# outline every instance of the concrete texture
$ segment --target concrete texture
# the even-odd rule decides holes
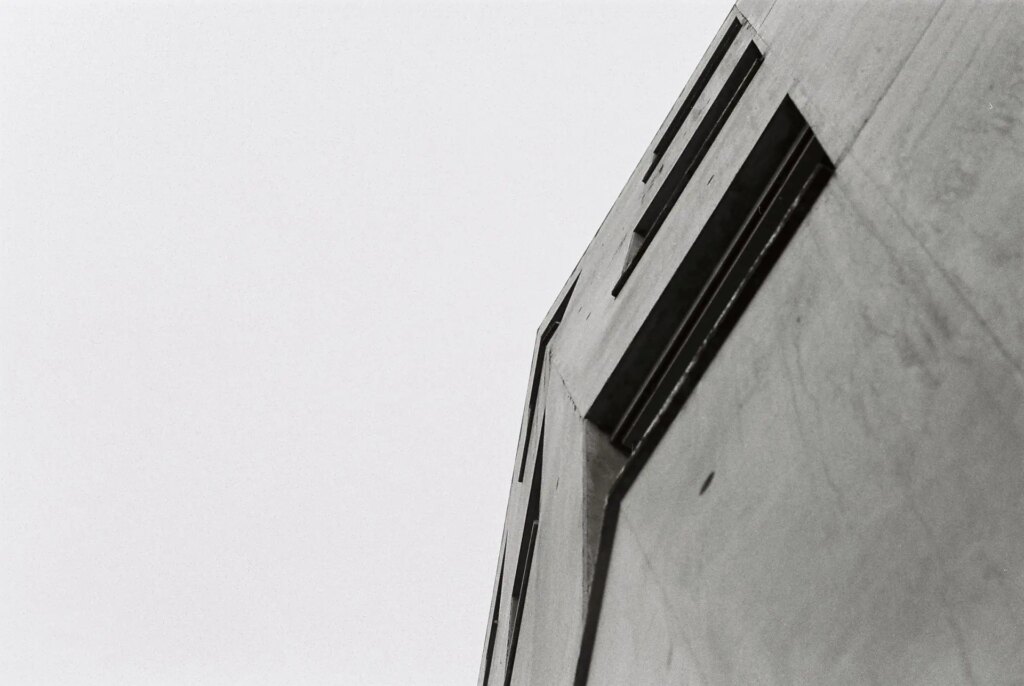
[[[749,39],[764,50],[765,62],[619,296],[611,298],[636,222],[664,173],[641,183],[653,150],[644,156],[553,307],[577,284],[542,359],[542,385],[531,444],[519,446],[527,477],[513,482],[506,521],[503,595],[514,577],[541,418],[545,425],[540,531],[511,683],[522,684],[742,684],[1024,684],[1024,193],[1024,5],[1006,2],[800,2],[779,0],[741,3],[736,15],[749,20],[664,157],[663,170],[671,165]],[[836,172],[693,392],[629,486],[604,505],[623,457],[586,418],[590,406],[782,98],[790,95],[836,165]],[[505,683],[508,597],[502,598],[489,684]]]

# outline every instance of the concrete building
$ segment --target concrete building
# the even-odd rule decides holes
[[[1024,684],[1024,2],[743,0],[728,17],[539,328],[478,683],[496,685],[783,684]]]

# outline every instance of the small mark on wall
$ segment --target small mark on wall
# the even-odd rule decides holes
[[[708,489],[711,484],[715,474],[713,470],[706,478],[700,490],[699,495],[703,495]]]

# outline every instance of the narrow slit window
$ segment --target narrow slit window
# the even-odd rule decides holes
[[[505,556],[503,551],[499,571],[499,576],[491,621],[489,628],[489,632],[486,651],[484,672],[482,682],[483,686],[488,686],[491,667],[500,614],[500,603],[502,592],[504,570]]]
[[[539,529],[541,477],[542,467],[542,453],[538,451],[523,530],[523,538],[520,549],[516,572],[513,582],[510,612],[510,622],[505,676],[504,685],[508,686],[511,682],[526,596]]]
[[[759,68],[763,60],[761,52],[752,41],[744,51],[721,90],[709,107],[693,134],[641,217],[634,231],[622,274],[612,290],[612,295],[617,297],[649,244],[668,216]]]
[[[786,97],[777,109],[679,267],[595,401],[588,417],[606,432],[616,446],[635,455],[655,445],[694,387],[834,171],[834,166],[797,107]]]
[[[533,376],[530,387],[528,403],[528,413],[526,421],[525,434],[520,455],[517,481],[522,482],[524,476],[534,419],[535,410],[539,395],[547,346],[555,333],[564,316],[579,277],[573,283],[542,333],[538,342]]]
[[[722,39],[706,63],[700,74],[654,149],[654,157],[642,180],[645,184],[649,179],[684,122],[733,43],[741,28],[741,22],[734,18]]]

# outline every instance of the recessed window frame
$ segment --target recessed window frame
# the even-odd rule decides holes
[[[651,449],[691,392],[738,319],[834,171],[834,166],[795,103],[787,96],[782,101],[623,356],[593,404],[587,417],[606,432],[615,446],[628,453]]]

